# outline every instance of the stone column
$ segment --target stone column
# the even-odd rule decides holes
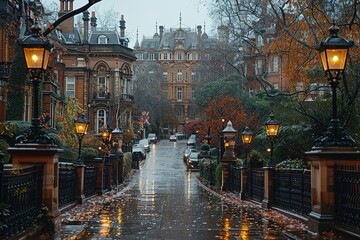
[[[225,146],[225,151],[221,161],[222,163],[222,189],[226,191],[229,187],[229,175],[231,167],[235,166],[236,158],[234,152],[235,140],[235,136],[237,132],[232,126],[232,124],[230,120],[222,132],[224,135],[224,141],[226,141]]]
[[[239,195],[242,200],[248,197],[248,186],[249,182],[248,169],[247,167],[241,167],[241,188],[240,193]]]
[[[309,215],[308,228],[308,232],[321,234],[323,232],[331,230],[334,219],[335,192],[334,191],[335,178],[334,173],[334,168],[336,164],[347,165],[355,165],[359,164],[360,157],[360,153],[356,148],[350,147],[324,147],[320,148],[314,148],[306,154],[311,164],[311,194],[312,210]]]
[[[43,179],[43,183],[42,196],[43,202],[49,210],[55,216],[59,215],[58,188],[58,159],[59,155],[63,150],[58,148],[54,145],[46,144],[16,144],[16,146],[8,148],[8,152],[12,155],[12,162],[14,167],[22,167],[31,166],[36,163],[44,165]]]
[[[76,201],[80,204],[82,204],[85,198],[84,191],[85,173],[85,165],[75,165],[76,173],[76,190],[75,197]]]
[[[274,173],[275,169],[272,167],[264,167],[264,198],[262,202],[262,207],[267,208],[269,208],[273,200],[274,194]]]

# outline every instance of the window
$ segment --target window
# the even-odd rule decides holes
[[[196,60],[196,56],[197,54],[196,53],[192,53],[191,56],[192,60]]]
[[[210,54],[206,53],[204,57],[205,57],[205,60],[210,60],[211,58]]]
[[[182,97],[183,93],[182,88],[180,87],[178,87],[177,92],[177,102],[182,102],[182,101],[183,95]]]
[[[256,66],[255,65],[256,69],[255,70],[257,75],[261,74],[262,72],[262,60],[258,60]]]
[[[83,58],[77,58],[77,66],[80,67],[85,67],[85,59]]]
[[[279,85],[280,84],[276,83],[272,86],[274,86],[274,89],[279,89]]]
[[[75,77],[73,76],[69,76],[67,77],[66,78],[66,96],[71,98],[75,98]]]
[[[168,53],[164,53],[164,60],[167,60],[168,58]]]
[[[278,56],[274,56],[273,61],[273,70],[274,72],[278,72]]]
[[[144,54],[136,54],[137,59],[140,60],[144,60],[143,55]]]
[[[196,112],[195,107],[191,106],[189,107],[190,117],[190,118],[194,119],[196,115]]]
[[[163,79],[166,81],[168,77],[168,73],[167,72],[163,72]]]
[[[191,75],[191,81],[194,82],[196,81],[196,72],[192,72]]]
[[[177,75],[177,81],[182,81],[182,72],[179,68]]]
[[[99,76],[98,79],[98,83],[97,96],[100,98],[104,98],[106,97],[106,93],[107,89],[106,86],[106,77],[104,76]]]
[[[179,118],[183,117],[183,106],[177,106],[177,117],[181,117]]]
[[[148,53],[148,60],[155,60],[155,54],[153,53]]]
[[[106,111],[102,109],[101,109],[97,111],[97,127],[96,131],[98,135],[100,132],[101,127],[106,126]]]
[[[192,99],[195,99],[195,90],[192,89],[191,96]]]
[[[182,60],[182,53],[179,52],[177,55],[177,59],[180,60]]]
[[[108,39],[107,36],[103,35],[100,35],[98,38],[98,44],[107,44],[108,43]]]

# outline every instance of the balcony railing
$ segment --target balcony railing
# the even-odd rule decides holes
[[[105,100],[109,100],[110,98],[110,94],[109,92],[103,93],[94,92],[93,95],[93,100],[100,100],[98,101]]]

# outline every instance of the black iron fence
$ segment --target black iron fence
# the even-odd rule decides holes
[[[72,203],[75,202],[76,182],[76,170],[73,164],[71,163],[66,163],[60,162],[59,165],[59,207],[61,207]]]
[[[304,216],[308,215],[311,211],[311,171],[304,169],[275,169],[274,176],[274,195],[273,206],[278,207],[282,209],[291,211]]]
[[[237,167],[230,167],[229,176],[229,191],[240,192],[241,190],[241,168]]]
[[[199,172],[201,177],[207,181],[210,185],[214,185],[216,182],[215,172],[216,170],[217,164],[217,160],[215,159],[202,159],[204,160],[200,160],[199,167]]]
[[[337,222],[356,228],[360,231],[360,166],[346,166],[336,165],[335,168],[335,218]]]
[[[252,199],[258,202],[262,202],[262,201],[264,198],[264,169],[260,168],[252,168],[250,169],[249,170],[249,182],[248,180],[249,185],[248,189],[249,191],[248,196]]]
[[[94,166],[86,166],[85,168],[84,187],[84,193],[85,197],[89,197],[95,195],[96,193],[97,182],[96,184],[97,177],[97,168]]]
[[[1,225],[5,226],[0,231],[0,236],[7,238],[22,232],[31,227],[36,223],[36,217],[40,212],[42,200],[42,193],[43,165],[35,165],[28,168],[6,170],[3,172],[0,201],[1,203],[6,205],[6,208],[10,211],[9,215],[0,219]]]

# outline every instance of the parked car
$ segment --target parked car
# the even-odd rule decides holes
[[[196,134],[192,134],[189,138],[187,142],[187,145],[190,146],[196,146],[197,144],[197,136]]]
[[[176,134],[175,132],[175,136],[176,136],[178,140],[181,140],[186,138],[186,134],[181,132],[177,132]]]
[[[153,143],[155,143],[156,145],[157,141],[157,137],[155,133],[150,133],[149,132],[148,136],[147,140],[148,139],[150,144]]]
[[[143,145],[138,144],[134,144],[132,148],[132,153],[135,153],[140,155],[139,157],[142,159],[146,159],[146,151]]]
[[[183,159],[184,163],[187,163],[191,152],[196,152],[198,151],[194,148],[190,146],[186,148],[185,149],[183,155]]]
[[[170,141],[175,142],[177,141],[177,137],[175,135],[171,135],[169,139]]]
[[[144,146],[144,147],[147,153],[148,152],[150,151],[150,144],[148,139],[141,139],[139,142],[140,145]]]
[[[196,169],[200,168],[199,167],[199,154],[196,150],[196,152],[190,152],[189,158],[187,162],[187,169],[188,171]]]

